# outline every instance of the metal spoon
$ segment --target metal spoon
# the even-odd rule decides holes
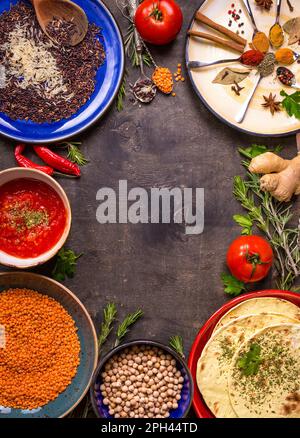
[[[133,86],[132,91],[136,99],[143,103],[149,103],[153,100],[156,95],[157,89],[155,85],[151,79],[145,75],[143,61],[142,56],[143,48],[142,44],[141,39],[136,29],[135,30],[135,38],[136,50],[138,55],[139,63],[141,74],[140,76]]]
[[[271,28],[269,32],[269,37],[270,41],[271,41],[271,37],[270,39],[272,29],[273,29],[277,24],[280,28],[283,36],[283,31],[282,27],[279,22],[281,9],[282,1],[283,0],[277,0],[277,8],[276,19],[275,23]],[[283,42],[278,46],[273,45],[272,42],[271,43],[272,45],[275,49],[277,49],[282,46]]]
[[[259,33],[263,33],[265,32],[261,32],[258,28],[253,14],[249,1],[250,0],[243,0],[243,2],[250,18],[251,20],[254,31],[253,33],[252,40],[253,40],[256,34]]]
[[[293,72],[287,68],[285,67],[279,67],[276,72],[278,80],[284,85],[287,86],[292,87],[290,88],[300,89],[300,85],[298,82],[297,84],[296,78]],[[288,76],[285,80],[284,78],[287,74]]]
[[[50,39],[54,40],[52,36],[47,31],[47,26],[55,19],[60,19],[67,22],[71,22],[75,25],[72,29],[72,33],[70,36],[70,45],[74,46],[80,43],[86,35],[88,28],[88,20],[86,15],[82,8],[81,8],[76,4],[69,0],[31,0],[32,3],[35,10],[36,16],[42,30]]]
[[[254,83],[253,88],[251,92],[244,103],[242,105],[238,113],[235,118],[236,122],[240,124],[241,123],[243,122],[249,106],[251,101],[260,82],[262,78],[262,76],[261,75],[257,75],[257,76]]]
[[[219,64],[227,63],[240,62],[241,58],[236,58],[234,59],[229,59],[219,60],[211,62],[192,61],[189,61],[187,64],[187,68],[191,69],[205,67],[211,66]]]
[[[143,44],[138,31],[134,27],[134,37],[135,47],[138,57],[138,65],[139,63],[141,73],[140,76],[132,87],[132,92],[136,99],[143,103],[149,103],[153,100],[156,95],[157,89],[155,85],[152,80],[145,75],[144,71],[144,67],[142,55],[143,51]],[[134,26],[134,20],[135,12],[139,4],[138,0],[126,0],[125,4],[129,14],[131,20]]]

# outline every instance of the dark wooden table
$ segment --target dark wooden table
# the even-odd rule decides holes
[[[158,96],[150,106],[134,105],[130,100],[130,91],[123,112],[118,113],[114,105],[102,120],[81,136],[82,150],[91,162],[84,169],[80,180],[59,179],[71,202],[74,223],[66,246],[85,255],[79,261],[76,277],[64,283],[84,302],[98,329],[104,305],[111,300],[119,305],[119,318],[141,307],[146,315],[131,332],[128,338],[149,338],[167,343],[171,335],[179,334],[183,336],[187,355],[199,329],[206,319],[227,300],[219,277],[225,268],[224,259],[229,244],[239,233],[239,227],[232,221],[232,215],[241,211],[232,194],[233,176],[243,173],[237,148],[254,142],[274,146],[280,144],[285,147],[283,152],[288,158],[296,154],[295,138],[275,139],[263,139],[242,134],[226,126],[209,113],[197,97],[188,80],[176,88],[177,97]],[[205,191],[205,229],[203,234],[186,238],[177,234],[172,225],[125,225],[121,224],[99,225],[96,219],[96,193],[100,187],[117,188],[120,179],[127,179],[129,187],[203,187]],[[179,1],[185,16],[183,29],[177,41],[168,47],[153,51],[157,63],[168,67],[175,71],[179,62],[184,64],[185,33],[194,11],[199,4],[199,0]],[[12,141],[0,138],[1,170],[15,166]],[[126,25],[113,0],[106,1],[124,32]],[[49,275],[53,266],[51,262],[35,271]],[[138,78],[139,72],[129,68],[129,81],[133,82]],[[267,280],[260,288],[271,286]]]

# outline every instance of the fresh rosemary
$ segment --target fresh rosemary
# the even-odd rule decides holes
[[[184,351],[183,343],[183,339],[181,336],[177,335],[170,337],[169,343],[170,347],[176,351],[182,358],[185,358]]]
[[[83,166],[87,164],[89,161],[84,155],[80,149],[79,150],[79,146],[82,144],[79,142],[63,142],[65,143],[61,143],[61,146],[67,149],[68,153],[67,158],[74,163],[78,164],[79,166]]]
[[[118,327],[117,330],[115,346],[118,346],[121,342],[129,330],[129,327],[136,323],[143,315],[143,311],[139,309],[136,312],[128,314],[123,321]]]
[[[275,256],[275,265],[277,272],[277,287],[283,290],[293,290],[297,278],[300,274],[300,223],[294,227],[291,223],[293,217],[292,210],[292,203],[280,203],[267,192],[263,192],[260,188],[260,176],[253,174],[248,171],[245,179],[239,176],[234,177],[234,184],[233,193],[236,199],[240,202],[242,206],[248,213],[244,218],[247,223],[247,228],[252,230],[252,226],[256,226],[259,230],[263,232],[269,240],[273,248]],[[256,156],[269,150],[264,146],[254,145],[250,148],[239,150],[240,154],[247,159],[242,161],[243,166],[248,169],[251,159]],[[241,216],[239,216],[239,222],[241,222]],[[278,147],[275,151],[277,153]]]
[[[123,111],[124,107],[124,100],[126,96],[126,73],[125,73],[122,84],[121,85],[118,92],[116,103],[117,111],[119,112]]]
[[[101,327],[100,334],[98,338],[98,343],[99,349],[101,348],[106,341],[112,329],[112,325],[115,320],[117,313],[117,309],[115,303],[108,303],[104,309],[103,312],[103,321],[101,325]]]
[[[130,60],[133,67],[139,67],[140,63],[139,58],[137,51],[135,39],[135,27],[133,23],[130,23],[126,34],[124,40],[125,53],[126,55]],[[142,59],[144,64],[149,67],[153,64],[153,60],[148,51],[149,50],[145,50],[142,55]]]

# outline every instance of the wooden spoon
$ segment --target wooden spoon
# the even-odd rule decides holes
[[[74,46],[80,43],[86,35],[88,28],[88,20],[86,15],[82,8],[81,8],[76,4],[69,0],[31,0],[35,10],[38,21],[43,31],[50,39],[54,40],[52,36],[47,31],[47,25],[55,18],[62,19],[63,21],[72,22],[75,24],[74,30],[70,36],[70,45]]]

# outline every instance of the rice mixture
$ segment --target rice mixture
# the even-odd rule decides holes
[[[13,119],[30,120],[38,123],[59,121],[70,117],[82,107],[91,96],[95,88],[95,78],[98,68],[104,63],[105,55],[103,45],[99,42],[100,30],[97,26],[90,24],[85,39],[75,47],[66,47],[52,42],[41,30],[32,7],[20,2],[9,10],[0,15],[0,111]]]

